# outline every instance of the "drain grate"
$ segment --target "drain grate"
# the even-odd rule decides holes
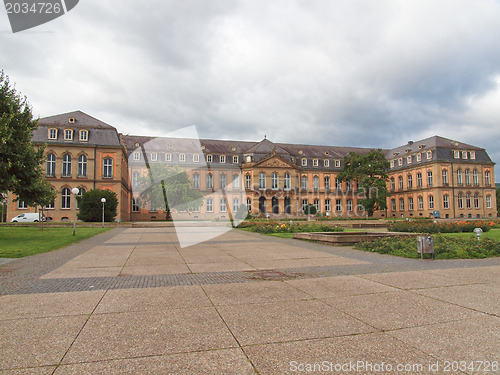
[[[264,271],[248,271],[247,274],[249,274],[249,279],[254,280],[280,281],[290,280],[304,276],[304,273],[292,272],[285,273],[280,271],[270,270]]]

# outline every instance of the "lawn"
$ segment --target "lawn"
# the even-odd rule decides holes
[[[481,238],[489,238],[493,239],[497,241],[500,241],[500,229],[494,228],[487,231],[489,232],[484,232]],[[473,233],[447,233],[446,236],[454,238],[468,238],[470,237],[477,238]]]
[[[76,232],[76,236],[73,236],[73,228],[69,227],[46,228],[41,232],[38,227],[0,227],[0,258],[19,258],[40,253],[42,253],[58,249],[91,237],[109,230],[111,228],[77,228]]]

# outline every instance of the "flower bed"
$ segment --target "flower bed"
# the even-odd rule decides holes
[[[479,241],[473,237],[459,238],[449,237],[445,235],[438,234],[434,236],[434,255],[435,259],[462,259],[483,258],[500,256],[500,242],[494,240],[489,238],[483,238]],[[410,258],[420,258],[420,254],[417,251],[417,238],[397,238],[381,239],[371,242],[366,242],[355,245],[355,249]]]
[[[237,227],[244,229],[254,232],[267,234],[268,233],[286,233],[309,232],[337,232],[344,231],[342,227],[315,223],[311,224],[305,223],[284,223],[276,221],[259,222],[251,221],[246,221],[242,223]]]
[[[391,224],[388,228],[389,231],[400,232],[427,233],[451,233],[472,232],[475,228],[479,227],[485,232],[489,231],[496,224],[491,221],[470,221],[448,222],[435,222],[427,220],[410,220],[408,221],[398,221]]]

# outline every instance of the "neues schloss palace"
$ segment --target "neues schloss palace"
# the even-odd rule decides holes
[[[45,215],[55,221],[73,220],[75,202],[71,190],[76,187],[82,192],[97,188],[114,191],[118,198],[117,221],[165,220],[165,215],[160,207],[153,207],[134,193],[134,186],[145,173],[147,163],[173,163],[186,166],[193,188],[200,190],[204,197],[202,206],[186,214],[186,218],[225,218],[244,204],[251,214],[273,217],[287,217],[302,216],[304,205],[313,204],[320,213],[331,216],[365,216],[364,208],[358,204],[359,194],[356,181],[338,181],[337,177],[343,166],[343,159],[349,152],[368,153],[370,148],[361,148],[274,143],[267,139],[257,142],[222,140],[199,140],[199,147],[193,150],[192,142],[170,142],[168,138],[162,138],[161,147],[146,147],[155,137],[123,135],[115,128],[80,111],[41,118],[31,140],[37,145],[45,145],[46,158],[45,167],[46,177],[58,193],[54,202],[45,208]],[[474,218],[493,217],[497,216],[494,165],[485,149],[437,136],[383,151],[390,163],[388,186],[391,195],[388,199],[387,210],[375,212],[375,217],[409,217]],[[26,206],[22,200],[15,202],[9,195],[8,220],[22,213],[36,210]],[[216,191],[224,191],[224,195],[212,195]]]

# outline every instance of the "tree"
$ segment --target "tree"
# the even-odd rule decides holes
[[[106,201],[104,204],[104,221],[109,222],[113,222],[117,214],[118,199],[114,192],[107,190],[94,189],[83,193],[81,197],[77,197],[79,210],[78,215],[78,219],[87,222],[98,222],[102,220],[102,204],[101,199],[105,197]]]
[[[176,166],[161,164],[153,164],[148,166],[148,173],[138,181],[145,188],[140,195],[141,199],[150,203],[152,209],[161,208],[165,208],[166,220],[170,220],[171,216],[170,209],[174,207],[181,210],[192,210],[201,206],[203,202],[203,195],[197,190],[193,188],[191,182],[187,173]]]
[[[358,197],[358,203],[364,207],[369,216],[373,216],[375,210],[387,209],[387,199],[390,195],[387,186],[387,182],[388,178],[387,171],[389,167],[389,163],[380,149],[376,150],[372,149],[369,153],[365,154],[350,152],[344,159],[344,165],[342,170],[338,177],[342,181],[349,179],[357,181],[359,190],[363,196],[360,200]]]
[[[500,218],[500,185],[497,185],[496,190],[497,209],[497,216],[499,216]]]
[[[315,215],[317,214],[317,210],[315,205],[311,204],[309,204],[305,206],[303,210],[304,214],[309,216],[310,215]]]
[[[31,141],[32,133],[37,127],[37,121],[33,119],[31,108],[28,103],[26,97],[22,98],[10,84],[9,79],[2,70],[0,74],[0,193],[14,192],[17,200],[21,199],[29,206],[33,207],[46,200],[53,201],[52,189],[45,179],[42,164],[45,160],[44,153],[44,147],[35,148]]]

